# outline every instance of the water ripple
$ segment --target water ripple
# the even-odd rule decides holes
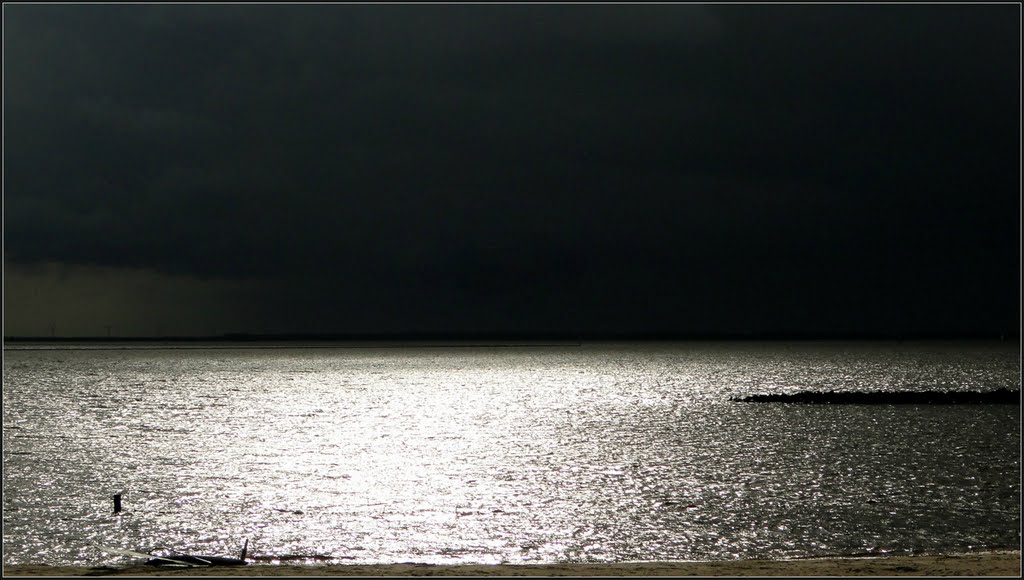
[[[4,384],[4,563],[113,564],[124,560],[89,548],[95,543],[143,551],[166,549],[232,555],[251,537],[250,553],[268,559],[343,558],[356,564],[413,561],[426,563],[676,560],[788,557],[1019,545],[1020,411],[1018,406],[837,406],[748,405],[729,402],[732,397],[816,389],[857,390],[1020,388],[1018,348],[953,344],[722,344],[689,343],[509,349],[345,349],[5,351]],[[124,513],[111,514],[111,494],[124,493]]]

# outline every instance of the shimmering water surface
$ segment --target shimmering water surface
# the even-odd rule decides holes
[[[125,557],[99,552],[94,544],[144,551],[174,550],[234,556],[247,537],[251,555],[329,557],[341,562],[510,563],[768,558],[919,551],[951,552],[990,547],[1020,547],[1020,407],[1016,405],[809,405],[736,403],[730,396],[814,389],[875,390],[982,390],[1020,387],[1019,343],[869,342],[587,344],[555,347],[273,348],[5,348],[3,377],[4,565],[32,563],[91,565],[125,563]],[[113,493],[124,493],[124,512],[112,515]]]

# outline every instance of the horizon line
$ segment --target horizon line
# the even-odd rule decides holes
[[[567,342],[625,340],[651,341],[726,340],[838,340],[844,339],[867,340],[961,339],[1020,340],[1020,333],[966,332],[810,332],[777,332],[588,332],[580,333],[558,332],[398,332],[326,333],[298,332],[264,333],[225,333],[213,335],[165,335],[111,336],[92,335],[74,336],[15,335],[2,337],[4,342],[64,342],[75,341],[98,342],[150,341],[219,342],[304,341],[425,341],[448,340],[458,341],[473,340],[507,341],[563,341]]]

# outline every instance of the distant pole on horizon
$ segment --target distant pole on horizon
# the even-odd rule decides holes
[[[105,327],[107,331],[107,335],[108,339],[111,335],[111,333],[112,325],[107,324],[109,325],[105,325]]]

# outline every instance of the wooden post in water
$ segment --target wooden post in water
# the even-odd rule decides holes
[[[117,494],[113,495],[114,509],[114,513],[120,513],[122,508],[121,503],[122,494]]]

